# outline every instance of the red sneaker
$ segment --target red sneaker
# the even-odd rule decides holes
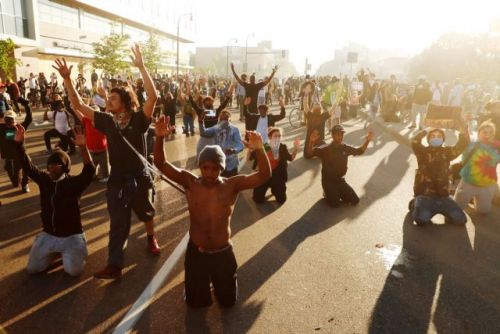
[[[158,244],[157,240],[155,236],[148,236],[148,249],[151,254],[156,255],[160,254],[161,252],[161,250]]]
[[[122,274],[122,268],[112,265],[107,265],[104,269],[98,272],[94,273],[94,277],[96,278],[107,279],[116,279],[121,278]]]

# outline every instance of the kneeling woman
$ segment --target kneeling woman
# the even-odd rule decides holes
[[[300,140],[298,137],[294,142],[294,148],[292,153],[290,154],[285,144],[281,143],[281,138],[282,132],[280,128],[274,127],[270,127],[268,130],[269,143],[263,145],[270,162],[272,171],[272,177],[262,185],[254,189],[253,194],[253,200],[257,203],[261,203],[265,201],[265,195],[268,188],[271,188],[271,192],[275,197],[278,203],[283,204],[286,200],[286,183],[288,178],[287,169],[287,162],[295,159],[300,146]],[[251,159],[254,159],[253,153]]]

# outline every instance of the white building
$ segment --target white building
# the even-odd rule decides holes
[[[158,37],[163,55],[161,67],[168,72],[173,72],[176,66],[176,52],[177,30],[179,26],[179,40],[180,44],[179,61],[180,71],[189,67],[189,55],[185,43],[192,43],[193,28],[188,16],[183,15],[192,11],[194,0],[36,0],[1,0],[0,15],[0,39],[12,38],[18,47],[14,55],[23,62],[16,70],[16,77],[26,77],[31,73],[43,72],[47,75],[52,72],[53,60],[58,57],[65,57],[69,63],[78,67],[91,62],[92,43],[113,31],[130,35],[132,42],[145,41],[152,33]],[[86,73],[90,72],[92,66],[83,66]]]

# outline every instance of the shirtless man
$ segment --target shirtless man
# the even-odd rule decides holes
[[[208,145],[200,152],[199,161],[201,176],[197,176],[186,170],[178,168],[166,160],[163,146],[164,138],[169,136],[173,129],[169,124],[168,119],[163,116],[155,124],[156,139],[154,154],[154,162],[164,175],[185,188],[191,222],[190,227],[190,240],[187,247],[185,262],[185,299],[187,304],[192,307],[205,307],[211,305],[212,301],[210,289],[210,282],[212,282],[216,298],[222,307],[230,307],[235,304],[237,296],[236,270],[237,266],[230,239],[231,232],[230,223],[233,206],[240,191],[260,186],[270,178],[271,170],[261,136],[255,132],[248,132],[249,142],[244,142],[247,147],[256,153],[258,165],[258,171],[248,175],[239,175],[228,178],[220,177],[221,172],[225,170],[225,156],[220,147],[215,145]]]

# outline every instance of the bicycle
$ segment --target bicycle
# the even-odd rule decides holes
[[[298,128],[302,126],[303,120],[303,114],[299,107],[293,107],[289,114],[289,122],[292,128]]]

